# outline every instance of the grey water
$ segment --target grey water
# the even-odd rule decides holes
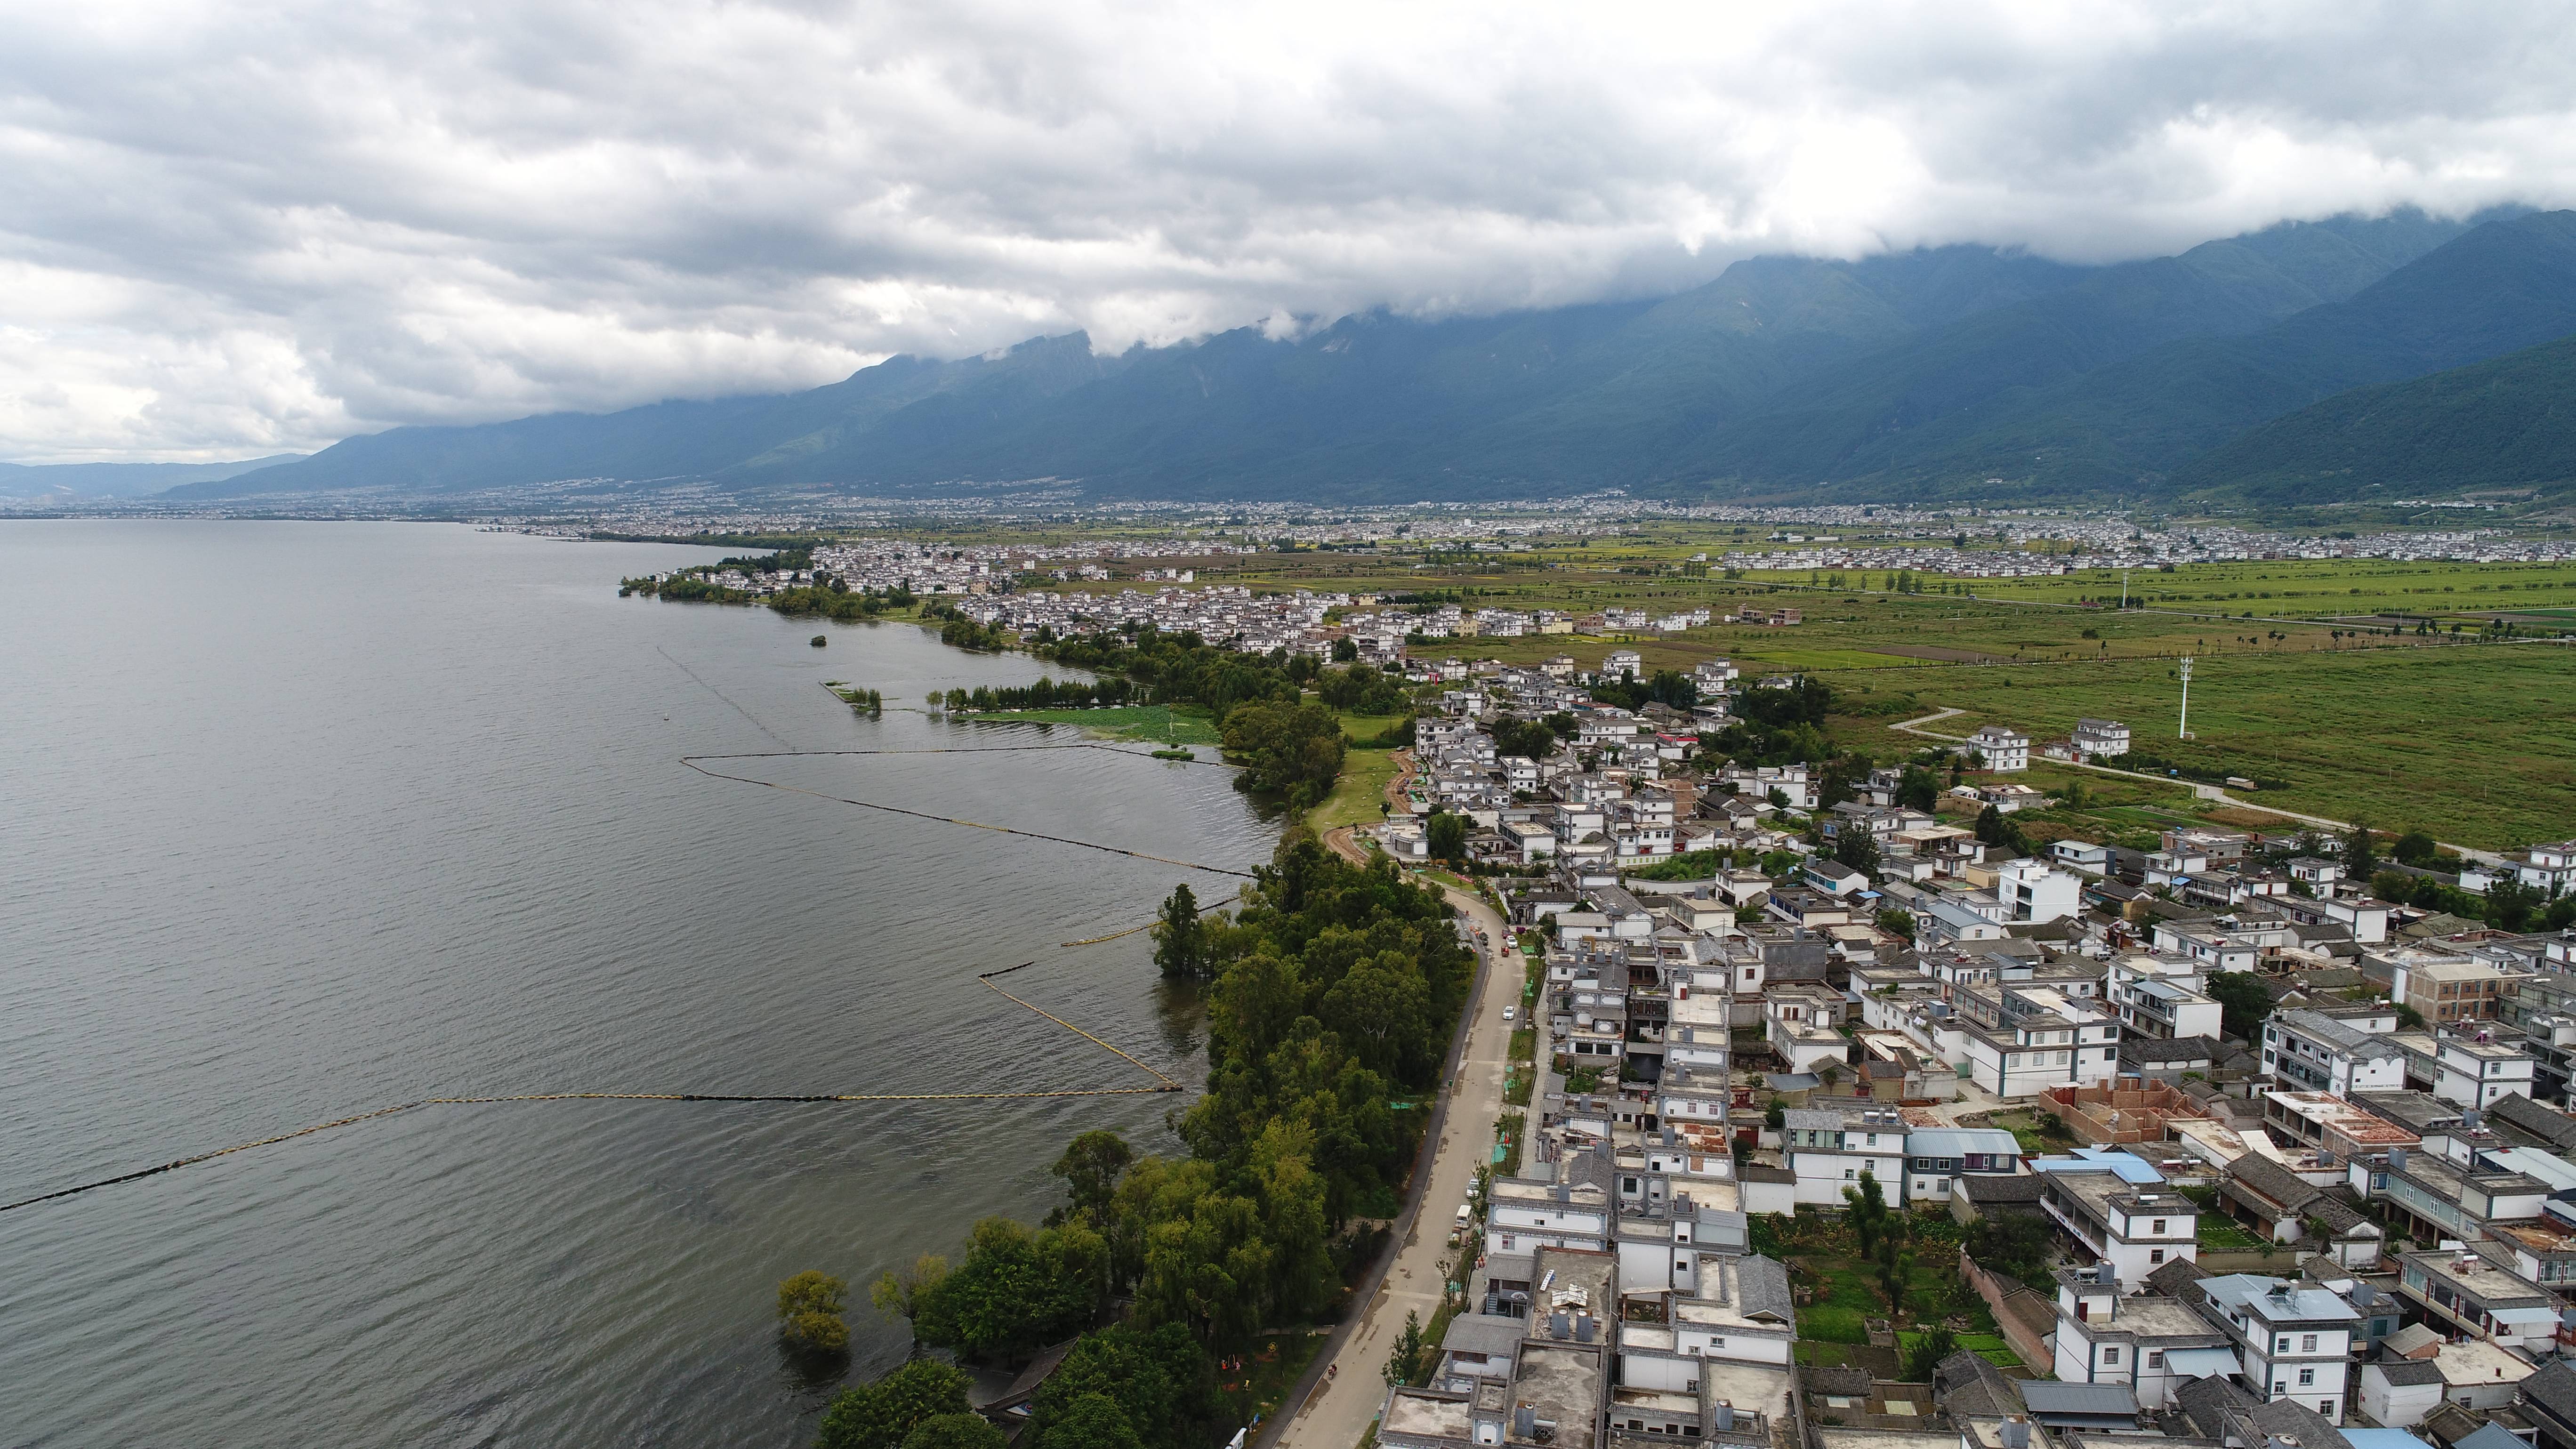
[[[1036,678],[1037,661],[950,651],[919,626],[783,620],[765,610],[617,598],[617,579],[721,551],[553,540],[432,524],[29,520],[0,522],[0,1202],[421,1097],[563,1091],[925,1092],[1138,1085],[1137,1070],[977,986],[975,972],[1034,959],[1012,989],[1196,1085],[1195,1019],[1158,989],[1146,935],[1070,950],[1057,944],[1141,925],[1176,882],[1221,900],[1234,879],[706,778],[676,763],[682,754],[1028,744],[1037,729],[961,726],[903,706],[938,688]],[[907,1344],[865,1306],[865,1283],[924,1252],[954,1251],[979,1215],[1040,1216],[1057,1197],[1045,1167],[1074,1132],[1104,1126],[1168,1147],[1162,1116],[1179,1095],[994,1102],[782,1105],[586,1102],[431,1107],[0,1215],[0,1445],[801,1445],[837,1383],[800,1378],[775,1348],[774,1284],[811,1267],[852,1282],[855,1379],[899,1363]],[[1274,839],[1222,770],[1078,750],[738,761],[725,768],[831,793],[1248,869]],[[892,708],[871,723],[818,686],[827,677],[882,689]]]

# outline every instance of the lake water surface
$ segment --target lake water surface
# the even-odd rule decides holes
[[[857,1092],[1133,1085],[1135,1070],[985,991],[973,974],[1037,957],[1013,989],[1196,1084],[1194,1021],[1158,991],[1145,935],[1071,951],[1056,944],[1141,924],[1177,881],[1222,900],[1235,880],[705,778],[675,763],[681,754],[1031,743],[1037,731],[953,726],[905,709],[868,723],[817,686],[838,677],[914,702],[935,688],[1034,679],[1036,660],[960,654],[913,625],[819,625],[754,610],[616,598],[618,577],[718,555],[684,547],[572,543],[419,523],[0,521],[0,1202],[420,1097],[558,1091]],[[432,1107],[0,1216],[0,1445],[787,1445],[804,1443],[829,1392],[782,1367],[771,1330],[774,1283],[810,1266],[852,1281],[857,1377],[892,1366],[904,1347],[864,1306],[865,1282],[924,1251],[953,1251],[977,1215],[1039,1216],[1056,1195],[1045,1168],[1073,1132],[1104,1125],[1154,1143],[1173,1095],[1012,1103],[781,1106],[614,1102]],[[752,761],[725,767],[850,796],[1244,868],[1266,857],[1273,837],[1219,771],[1078,751]]]

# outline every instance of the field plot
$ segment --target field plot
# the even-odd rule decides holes
[[[2282,782],[2244,797],[2251,802],[2399,830],[2422,827],[2447,840],[2496,849],[2576,834],[2576,652],[2554,644],[2290,653],[2202,660],[2192,682],[2190,742],[2173,738],[2179,690],[2170,662],[2149,660],[2022,668],[1940,667],[1910,672],[1898,686],[1884,671],[1852,671],[1824,676],[1839,689],[1869,688],[1882,709],[1910,699],[1925,713],[1944,707],[1968,711],[1930,727],[1961,736],[1986,723],[2010,724],[2041,740],[2065,735],[2080,716],[2128,721],[2141,752],[2209,772]],[[1923,743],[1885,728],[1893,714],[1855,723],[1866,749],[1894,758]]]

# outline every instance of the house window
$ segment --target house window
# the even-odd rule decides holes
[[[2168,1219],[2154,1219],[2151,1225],[2151,1232],[2156,1235],[2165,1235],[2168,1230]]]
[[[2106,1347],[2103,1352],[2102,1361],[2106,1366],[2115,1366],[2120,1362],[2121,1350],[2116,1347]]]
[[[2315,1370],[2311,1368],[2302,1368],[2298,1374],[2298,1381],[2301,1387],[2311,1387],[2315,1382]]]
[[[2164,1367],[2164,1351],[2158,1350],[2148,1350],[2146,1357],[2146,1367],[2150,1369],[2160,1369]]]
[[[2166,1258],[2166,1250],[2159,1248],[2150,1251],[2150,1264],[2162,1264]]]
[[[1852,1180],[1856,1178],[1856,1170],[1851,1168],[1845,1168],[1843,1174],[1844,1180]]]
[[[2286,1353],[2290,1351],[2290,1338],[2286,1335],[2282,1335],[2277,1338],[2275,1353]]]
[[[2319,1411],[2321,1415],[2329,1418],[2333,1417],[2335,1410],[2334,1401],[2320,1399],[2319,1404]]]
[[[2302,1335],[2301,1352],[2314,1352],[2318,1345],[2318,1336],[2314,1334]]]

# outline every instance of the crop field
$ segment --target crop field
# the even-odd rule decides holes
[[[2180,687],[2167,661],[2127,659],[2093,664],[1990,668],[1956,666],[1909,672],[1900,682],[1880,670],[1824,674],[1839,690],[1868,690],[1875,709],[1904,709],[1846,725],[1863,748],[1893,759],[1926,742],[1888,729],[1888,723],[1944,707],[1967,712],[1926,727],[1961,736],[1988,722],[2010,724],[2041,740],[2066,734],[2080,716],[2116,718],[2131,724],[2137,750],[2206,771],[2282,782],[2244,797],[2248,802],[2397,830],[2421,827],[2448,841],[2498,849],[2576,834],[2576,650],[2553,644],[2305,652],[2201,659],[2192,681],[2190,741],[2173,737]],[[2088,775],[2108,800],[2116,778]],[[2031,783],[2048,788],[2046,767],[2034,767]]]

